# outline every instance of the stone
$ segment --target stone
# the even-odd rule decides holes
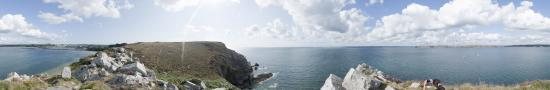
[[[103,68],[94,67],[89,65],[84,65],[82,66],[71,75],[75,76],[73,77],[79,80],[84,82],[87,81],[100,80],[107,76],[111,75]]]
[[[135,75],[138,74],[146,76],[148,76],[148,72],[146,67],[144,66],[145,65],[139,62],[135,62],[135,63],[128,64],[123,66],[117,70],[117,71],[127,74],[131,74]]]
[[[185,89],[186,90],[204,90],[206,89],[204,84],[205,83],[199,80],[191,80],[189,81],[185,81],[183,84],[183,85]],[[200,84],[202,85],[199,85]]]
[[[387,87],[383,89],[386,90],[394,90],[396,89],[390,86],[385,86]]]
[[[226,88],[214,88],[216,89],[211,89],[214,90],[229,90]]]
[[[412,83],[409,87],[410,88],[417,88],[421,85],[419,84],[421,83],[416,82]]]
[[[154,79],[150,77],[143,77],[139,75],[126,75],[122,74],[124,75],[118,75],[116,76],[112,79],[108,81],[108,82],[113,85],[117,85],[128,86],[126,85],[135,86],[144,86],[148,85],[151,81],[154,81]]]
[[[7,78],[3,80],[7,81],[20,81],[21,78],[20,77],[16,72],[10,72],[7,77]]]
[[[109,56],[104,52],[98,52],[96,55],[95,61],[94,59],[91,63],[94,65],[96,65],[100,67],[106,68],[107,70],[114,71],[120,67],[121,65],[122,67],[122,63],[120,63],[114,62],[114,58],[113,58]]]
[[[62,73],[61,74],[62,78],[71,78],[71,71],[70,67],[64,67]]]
[[[7,78],[3,80],[8,81],[23,81],[31,79],[31,77],[25,74],[21,75],[17,74],[19,73],[14,72],[10,72],[7,77]]]
[[[371,67],[365,64],[359,64],[356,69],[351,68],[346,75],[343,80],[342,85],[345,89],[350,90],[361,90],[378,89],[382,89],[383,83],[382,81],[376,78],[377,76],[377,70],[369,68]]]
[[[321,88],[320,90],[345,90],[342,86],[342,82],[343,82],[342,78],[339,77],[333,74],[330,74],[328,78],[326,79],[324,84]]]
[[[254,81],[255,83],[259,83],[266,80],[271,78],[274,74],[272,73],[263,73],[261,74],[257,74],[259,75],[254,76]]]

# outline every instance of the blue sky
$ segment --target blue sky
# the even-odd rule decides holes
[[[25,43],[79,43],[106,44],[126,42],[177,41],[197,41],[201,40],[216,41],[221,41],[233,46],[344,46],[367,45],[462,45],[527,44],[547,44],[550,40],[550,12],[547,0],[531,0],[527,1],[517,0],[378,0],[15,0],[0,0],[0,44]]]

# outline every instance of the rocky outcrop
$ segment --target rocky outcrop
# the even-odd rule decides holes
[[[383,72],[376,70],[365,64],[359,64],[355,69],[351,68],[347,73],[343,80],[336,76],[331,74],[325,81],[325,83],[321,89],[322,90],[385,90],[393,90],[394,88],[390,86],[390,84],[395,83],[397,83],[396,82],[388,80],[383,73]]]
[[[328,78],[325,80],[325,84],[322,86],[321,90],[343,90],[344,88],[342,86],[342,82],[343,82],[342,78],[339,77],[333,74],[330,74]]]
[[[3,80],[8,81],[23,81],[28,80],[32,77],[25,74],[21,75],[20,75],[16,72],[12,72],[10,73],[9,73],[6,79]]]
[[[122,47],[113,48],[103,51],[96,53],[95,57],[90,58],[91,61],[84,60],[79,62],[91,62],[88,64],[85,63],[79,66],[77,70],[72,74],[76,79],[82,82],[94,81],[98,81],[103,82],[107,84],[112,88],[117,89],[138,89],[136,88],[148,89],[159,88],[169,90],[178,90],[178,87],[174,84],[173,84],[157,79],[156,78],[153,71],[149,69],[143,64],[139,61],[135,61],[132,57],[133,52],[127,50]]]

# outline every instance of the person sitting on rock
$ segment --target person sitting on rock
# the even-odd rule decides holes
[[[438,79],[427,79],[429,80],[424,80],[422,83],[422,85],[423,89],[421,90],[426,90],[427,86],[432,86],[436,87],[436,90],[445,90],[445,89],[441,83],[442,82]]]

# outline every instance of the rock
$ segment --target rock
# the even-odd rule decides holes
[[[226,88],[214,88],[216,89],[211,89],[214,90],[229,90]]]
[[[73,90],[73,88],[68,87],[56,86],[54,87],[47,87],[46,90]]]
[[[104,52],[99,52],[95,55],[97,56],[96,59],[91,62],[94,66],[95,65],[108,69],[106,70],[114,71],[121,66],[122,66],[123,63],[119,62],[115,62],[113,58],[109,56]]]
[[[408,87],[411,88],[418,88],[420,85],[420,83],[415,82],[413,83]]]
[[[105,77],[110,75],[110,73],[103,68],[93,67],[93,65],[84,65],[80,67],[79,70],[75,71],[72,75],[77,79],[83,82],[87,81],[100,80],[104,78]]]
[[[177,86],[178,85],[172,84],[167,84],[167,87],[166,85],[165,90],[179,90]]]
[[[177,85],[169,83],[165,81],[161,80],[157,80],[155,83],[160,87],[165,90],[178,90],[178,89]]]
[[[321,89],[322,90],[345,90],[342,86],[342,84],[343,80],[339,77],[335,75],[331,74],[330,74],[328,78],[326,79],[324,84]]]
[[[259,83],[268,79],[272,77],[273,75],[273,73],[263,73],[261,74],[257,74],[259,75],[254,76],[254,81],[255,83]]]
[[[196,82],[192,82],[193,80],[189,81],[185,81],[183,84],[183,85],[185,88],[185,90],[203,90],[206,88],[201,85],[198,84],[202,83],[202,81]]]
[[[387,87],[383,90],[394,90],[396,89],[390,86],[385,86]]]
[[[384,81],[388,81],[384,78],[383,72],[381,72],[375,69],[373,69],[369,66],[365,64],[360,64],[354,69],[355,68],[350,68],[343,80],[344,81],[339,81],[337,77],[337,76],[331,74],[327,79],[325,82],[324,86],[321,88],[324,90],[345,90],[343,89],[350,90],[372,90],[372,89],[376,90],[385,89],[387,85]],[[340,86],[342,87],[344,88],[340,88]]]
[[[117,51],[122,53],[126,51],[125,48],[120,48],[122,47],[118,48],[115,48]]]
[[[112,79],[107,82],[111,84],[111,85],[124,86],[146,86],[153,81],[157,81],[153,79],[155,78],[149,77],[143,77],[140,75],[126,75],[122,74],[124,75],[118,75],[116,76]]]
[[[120,72],[128,74],[132,74],[135,75],[139,73],[139,74],[146,76],[148,76],[148,71],[146,67],[144,66],[145,65],[139,62],[135,62],[135,63],[125,65],[118,69],[117,71]],[[137,71],[138,73],[136,73]]]
[[[343,87],[350,90],[368,90],[370,86],[370,84],[369,84],[372,79],[363,74],[359,72],[354,69],[350,69],[346,75],[342,84]]]
[[[61,74],[62,78],[71,78],[71,71],[70,67],[64,67],[64,68]]]
[[[3,80],[7,81],[20,81],[21,80],[19,75],[15,72],[10,72],[7,77],[7,78]]]
[[[25,74],[21,75],[20,75],[15,72],[10,72],[12,73],[9,73],[6,79],[3,80],[8,81],[22,81],[29,80],[31,77]]]

